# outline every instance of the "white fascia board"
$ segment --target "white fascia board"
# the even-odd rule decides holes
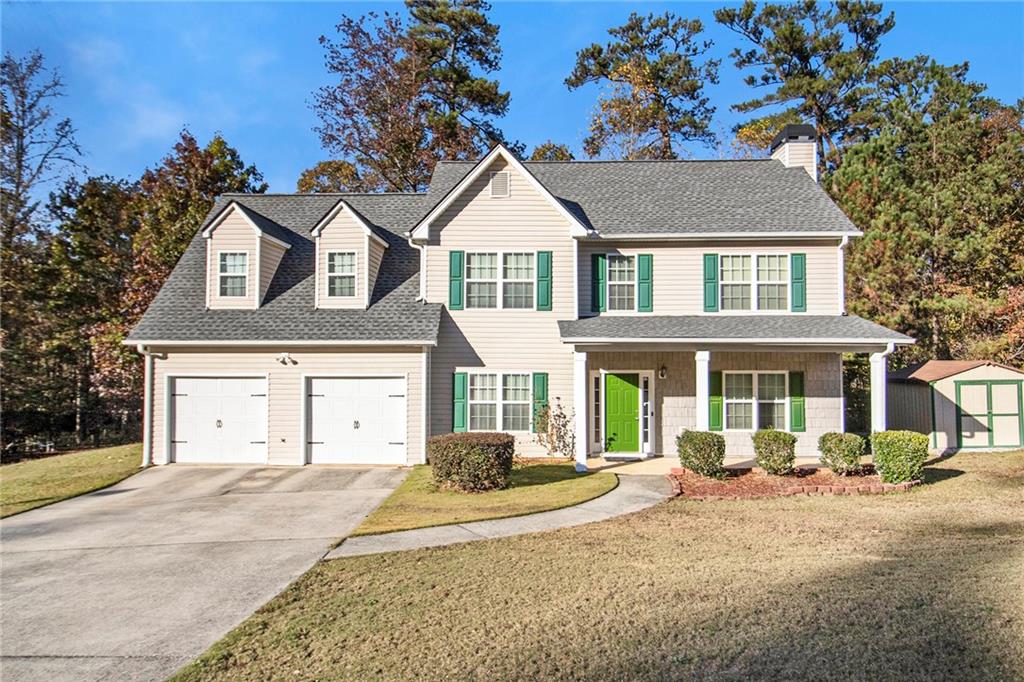
[[[590,234],[587,238],[608,241],[636,240],[645,241],[670,240],[704,240],[708,239],[729,240],[771,239],[789,241],[801,239],[846,239],[863,235],[860,231],[842,232],[815,231],[813,232],[738,232],[664,233],[636,233],[603,235],[596,232]]]
[[[376,234],[355,210],[350,206],[343,199],[339,199],[337,202],[321,221],[314,228],[310,236],[319,237],[323,229],[337,216],[339,212],[344,211],[360,226],[366,236],[373,239],[386,249],[389,246],[387,242]]]
[[[136,346],[140,345],[153,346],[182,346],[186,347],[203,346],[235,346],[239,347],[254,346],[273,346],[277,347],[292,346],[319,346],[323,347],[344,346],[436,346],[436,340],[282,340],[151,340],[140,340],[135,339],[121,341],[122,345]]]
[[[503,145],[499,143],[482,159],[477,164],[416,226],[410,233],[412,239],[416,241],[424,241],[428,238],[430,225],[439,216],[500,156],[514,169],[527,179],[533,189],[546,199],[570,224],[570,237],[581,237],[589,235],[591,231],[566,209],[563,204]]]
[[[896,341],[889,339],[841,338],[722,338],[691,338],[687,337],[675,338],[592,337],[564,337],[560,340],[565,344],[608,343],[645,343],[656,344],[660,343],[691,344],[734,344],[757,345],[867,345],[877,344],[887,346],[895,344],[904,345],[911,345],[917,342],[913,339]]]
[[[242,205],[235,201],[231,201],[203,231],[202,236],[207,239],[211,238],[213,232],[230,214],[232,209],[236,209],[247,223],[253,230],[256,235],[266,239],[286,249],[290,249],[290,244],[262,231],[251,218],[248,213]]]

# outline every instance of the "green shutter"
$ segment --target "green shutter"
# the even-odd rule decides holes
[[[792,254],[790,259],[791,263],[791,291],[792,303],[791,308],[792,312],[806,312],[806,254]]]
[[[709,372],[709,431],[723,431],[723,409],[724,405],[723,396],[723,376],[721,371]]]
[[[795,432],[804,432],[806,428],[804,385],[804,372],[789,372],[789,381],[790,431]]]
[[[719,309],[719,258],[717,254],[704,254],[703,260],[704,264],[704,312],[717,312]]]
[[[450,251],[449,286],[449,301],[448,306],[450,310],[463,310],[464,290],[464,251]]]
[[[592,254],[592,269],[591,308],[592,312],[604,312],[606,309],[606,258],[605,254]]]
[[[653,254],[638,254],[638,312],[653,312]]]
[[[453,432],[464,432],[468,430],[468,404],[467,400],[468,384],[468,377],[467,373],[461,372],[453,374]]]
[[[532,428],[534,432],[537,432],[537,417],[541,410],[548,405],[548,373],[533,373],[532,377],[533,391],[533,413]]]
[[[536,286],[536,309],[539,311],[552,311],[552,252],[548,251],[542,251],[537,253]]]

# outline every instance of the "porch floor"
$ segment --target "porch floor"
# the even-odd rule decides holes
[[[679,466],[679,458],[674,455],[664,455],[641,460],[608,460],[603,457],[592,457],[587,460],[588,469],[592,471],[610,471],[619,475],[668,475],[671,469]],[[724,463],[725,467],[749,468],[756,466],[753,456],[748,458],[738,457],[727,457]],[[796,466],[809,467],[815,467],[820,466],[820,461],[815,457],[798,457],[795,461]]]

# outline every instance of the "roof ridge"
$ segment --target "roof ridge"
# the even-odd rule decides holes
[[[697,163],[731,163],[738,162],[749,163],[753,162],[758,163],[776,161],[769,157],[752,159],[641,159],[629,160],[595,159],[551,160],[523,160],[523,164],[650,164]],[[474,165],[478,162],[459,160],[439,160],[437,164],[465,164]]]
[[[225,192],[218,196],[270,197],[277,197],[281,196],[294,197],[340,196],[425,196],[427,192],[317,192],[313,193],[309,192],[296,192],[292,193],[284,192],[268,192],[264,193],[248,192]]]

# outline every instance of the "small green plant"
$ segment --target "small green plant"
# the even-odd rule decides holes
[[[439,487],[468,492],[478,492],[506,488],[509,483],[513,466],[515,439],[510,434],[491,432],[453,433],[433,437],[428,440],[427,451],[435,482]]]
[[[835,473],[844,476],[858,473],[862,470],[861,459],[864,453],[866,444],[864,439],[859,435],[851,433],[829,432],[821,436],[818,442],[821,462]]]
[[[770,429],[757,430],[751,437],[753,442],[757,464],[768,474],[777,475],[789,474],[793,469],[795,458],[795,450],[796,438],[792,433]]]
[[[919,480],[928,454],[928,437],[920,433],[909,431],[885,431],[872,434],[871,439],[874,466],[884,483],[899,483]]]
[[[677,450],[679,455],[681,466],[691,470],[700,475],[715,478],[720,478],[724,476],[725,439],[722,435],[710,432],[685,430],[676,438]]]
[[[572,458],[575,454],[575,437],[574,422],[571,416],[564,411],[559,398],[555,397],[553,406],[547,405],[537,410],[535,417],[536,441],[547,450],[550,455]]]

